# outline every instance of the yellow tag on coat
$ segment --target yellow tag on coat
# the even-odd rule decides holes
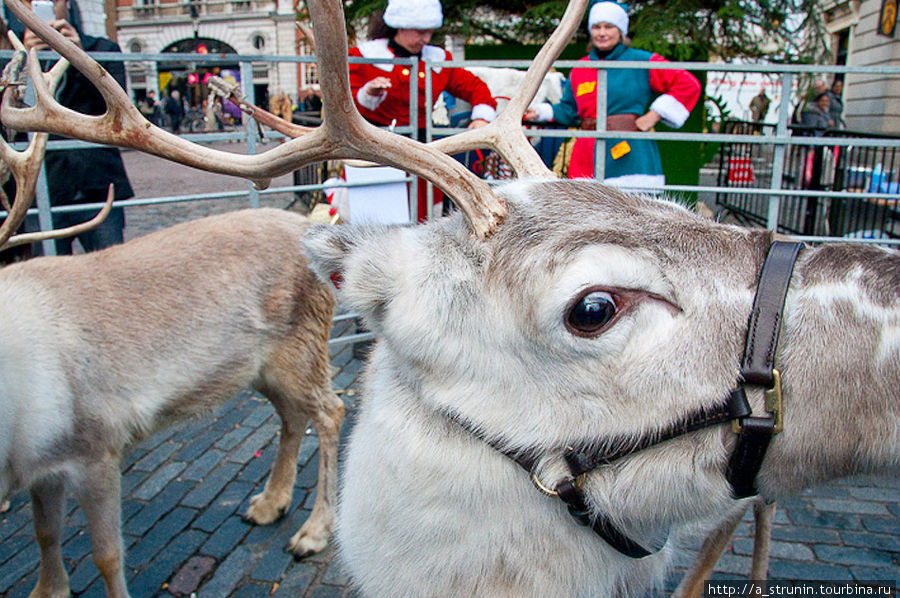
[[[579,96],[594,92],[596,88],[596,81],[587,81],[579,84],[576,92],[576,96]]]
[[[614,160],[616,160],[627,154],[631,151],[630,145],[626,141],[622,141],[611,148],[611,155]]]

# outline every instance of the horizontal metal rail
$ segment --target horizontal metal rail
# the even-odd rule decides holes
[[[789,135],[785,126],[778,126],[774,135],[750,135],[706,133],[650,132],[642,133],[600,130],[590,131],[558,129],[527,129],[528,136],[557,138],[592,137],[602,141],[609,137],[727,144],[736,143],[785,149],[792,146],[873,148],[880,147],[900,148],[900,139],[895,138],[811,137]],[[639,69],[686,69],[694,71],[733,72],[761,72],[789,78],[792,74],[857,74],[884,77],[900,76],[900,66],[876,66],[870,67],[823,65],[733,64],[685,62],[607,62],[572,60],[561,60],[554,63],[554,68]],[[315,56],[287,56],[226,54],[206,55],[187,53],[129,53],[99,52],[91,54],[96,60],[126,62],[183,63],[198,66],[232,64],[249,65],[253,63],[315,63]],[[773,184],[772,188],[755,188],[720,186],[686,186],[667,185],[661,189],[668,192],[746,194],[772,197],[777,201],[783,197],[806,197],[852,199],[859,198],[860,194],[841,191],[783,189]],[[320,185],[296,185],[261,190],[134,199],[120,202],[116,205],[128,206],[241,197],[253,193],[261,195],[297,191],[315,191],[325,188]],[[532,64],[527,60],[451,60],[425,63],[427,69],[476,66],[525,69]],[[239,141],[249,143],[249,138],[260,139],[252,131],[241,130],[232,132],[211,132],[180,135],[187,140],[197,142]],[[98,146],[77,140],[54,140],[48,143],[48,151],[55,151]],[[418,64],[415,58],[403,58],[388,60],[350,57],[348,62],[365,64],[388,63],[414,66]],[[864,193],[867,198],[888,201],[900,200],[900,195],[888,193]],[[434,128],[433,132],[442,135],[451,135],[467,130],[463,128]],[[52,211],[72,211],[76,209],[96,209],[96,205],[55,207]],[[394,128],[397,133],[415,136],[414,126]],[[278,132],[266,131],[262,139],[280,139],[285,137]],[[42,58],[53,58],[58,55],[50,50],[37,53]],[[12,57],[13,51],[0,51],[0,58]],[[781,115],[779,125],[786,122],[786,115]],[[770,219],[769,228],[775,227],[775,222]],[[411,99],[415,89],[411,86]],[[647,190],[660,190],[648,186]]]
[[[743,144],[774,147],[776,158],[792,146],[829,147],[900,147],[900,139],[799,137],[790,135],[787,129],[788,100],[783,97],[779,118],[774,134],[754,135],[707,133],[628,132],[599,130],[589,131],[558,129],[526,129],[527,136],[556,138],[593,137],[601,142],[608,137],[728,144]],[[793,74],[858,74],[876,77],[900,77],[900,66],[865,67],[821,65],[737,64],[681,62],[605,62],[562,60],[554,63],[554,68],[641,69],[684,69],[696,71],[776,74],[785,88],[790,88]],[[198,66],[240,65],[245,73],[253,63],[316,63],[316,56],[294,56],[169,53],[144,54],[103,52],[90,54],[98,61],[123,62],[131,64],[145,62],[168,65],[179,63]],[[774,229],[777,225],[781,199],[793,198],[859,199],[861,194],[845,191],[794,189],[780,188],[780,180],[770,188],[748,188],[721,186],[667,185],[661,188],[646,188],[676,194],[693,193],[741,194],[771,199],[767,227]],[[247,198],[252,206],[256,196],[290,192],[313,192],[335,187],[351,187],[363,185],[343,182],[339,184],[305,184],[275,187],[263,190],[234,191],[138,198],[115,202],[120,207],[154,206],[172,203]],[[249,117],[242,131],[181,134],[185,140],[200,143],[235,141],[245,143],[250,153],[257,153],[259,137]],[[454,60],[424,63],[427,71],[445,67],[485,67],[527,69],[532,63],[527,60]],[[358,331],[329,340],[332,347],[369,341],[375,337],[370,331]],[[413,57],[389,60],[350,57],[348,62],[362,64],[390,63],[408,65],[415,71],[419,64]],[[78,140],[53,140],[48,143],[48,152],[99,146]],[[53,207],[52,212],[98,210],[101,203]],[[464,132],[465,128],[433,127],[429,125],[427,132],[443,136]],[[900,201],[900,195],[888,193],[864,193],[867,200]],[[855,238],[839,240],[897,246],[900,240]],[[411,123],[418,122],[416,89],[410,80]],[[338,313],[334,318],[335,323],[358,320],[360,316],[357,312]],[[394,132],[413,137],[418,135],[417,128],[412,125],[393,127]],[[39,204],[50,213],[46,183],[38,192]],[[831,242],[839,239],[817,236],[800,236],[801,240],[812,242]],[[261,139],[283,139],[283,134],[266,130]],[[598,84],[598,105],[605,105],[605,89]],[[44,51],[37,54],[41,59],[54,59],[59,56],[54,52]],[[408,176],[384,182],[390,183],[415,181],[415,177]],[[245,86],[244,93],[253,102],[253,86]],[[12,57],[13,51],[0,51],[0,60]],[[55,246],[45,243],[45,253],[54,253]],[[29,214],[39,214],[40,207],[29,210]],[[431,122],[430,105],[426,121]],[[413,194],[417,185],[411,184]],[[18,150],[25,144],[16,144]]]

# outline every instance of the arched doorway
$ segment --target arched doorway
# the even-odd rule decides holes
[[[158,66],[159,72],[159,86],[165,98],[174,90],[178,90],[192,107],[201,108],[209,92],[206,84],[209,76],[216,75],[232,83],[240,81],[240,68],[238,63],[211,66],[187,63],[180,61],[167,62],[161,61]],[[237,54],[236,50],[224,42],[211,38],[196,37],[177,41],[163,49],[161,53],[192,53],[201,55],[210,54]]]

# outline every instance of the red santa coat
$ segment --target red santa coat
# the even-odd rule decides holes
[[[350,83],[352,94],[363,117],[376,124],[390,126],[395,120],[398,127],[409,125],[410,66],[387,63],[371,64],[351,64],[349,65]],[[443,90],[472,105],[472,119],[481,119],[492,121],[496,115],[496,104],[487,85],[474,75],[462,68],[441,67],[432,69],[432,100],[436,102]],[[424,61],[452,61],[452,55],[442,48],[426,45],[422,51],[417,73],[418,79],[418,128],[425,128],[425,84]],[[386,39],[377,39],[365,42],[349,50],[349,56],[354,57],[391,59],[396,58]],[[379,97],[370,96],[361,90],[364,85],[377,77],[388,77],[392,86]]]
[[[397,65],[388,62],[373,64],[349,64],[351,93],[362,116],[372,123],[384,126],[408,126],[410,117],[410,65]],[[441,67],[432,69],[432,101],[437,101],[443,90],[472,105],[471,120],[481,119],[492,121],[496,116],[496,103],[487,85],[474,75],[462,68]],[[422,50],[418,68],[417,100],[418,108],[417,128],[422,129],[426,126],[424,61],[452,61],[452,55],[442,48],[426,45]],[[387,39],[378,39],[365,42],[349,50],[349,56],[354,57],[392,59],[396,56],[389,46]],[[368,95],[362,88],[376,77],[388,77],[392,85],[382,95],[375,97]],[[418,220],[423,222],[426,217],[426,191],[424,179],[419,179],[417,208]],[[433,198],[436,213],[440,214],[443,196],[440,190],[435,187]]]

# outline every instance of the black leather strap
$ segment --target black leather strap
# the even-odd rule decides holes
[[[593,470],[600,466],[609,464],[621,458],[640,451],[660,443],[689,433],[707,427],[746,417],[752,413],[744,392],[731,391],[724,402],[707,409],[699,409],[658,432],[636,438],[632,436],[624,436],[605,441],[602,447],[588,447],[583,445],[578,447],[567,447],[564,456],[572,474],[575,477]]]
[[[653,553],[648,550],[621,532],[608,518],[601,514],[591,517],[589,508],[586,503],[583,492],[577,486],[573,479],[567,478],[556,487],[557,494],[567,505],[568,511],[578,524],[589,527],[614,549],[620,553],[631,558],[642,558],[648,556]]]
[[[776,241],[771,245],[761,273],[749,322],[741,374],[745,383],[771,388],[773,382],[773,371],[776,350],[783,314],[785,299],[796,259],[802,247],[801,243]]]
[[[746,498],[757,494],[756,479],[773,435],[774,421],[771,417],[751,417],[743,420],[741,433],[734,451],[730,459],[726,476],[732,488],[732,497],[736,499]]]
[[[601,514],[592,517],[583,493],[573,478],[566,478],[555,487],[558,497],[565,502],[569,513],[578,524],[590,528],[615,550],[632,558],[642,558],[652,553],[620,531],[610,520]],[[452,411],[444,410],[440,412],[449,420],[465,431],[488,445],[516,463],[533,476],[537,459],[534,452],[511,450],[506,447],[504,442],[489,438],[477,427],[465,418]]]
[[[762,269],[749,322],[741,374],[744,386],[758,386],[768,390],[775,384],[774,365],[785,300],[796,259],[802,247],[800,243],[776,241],[771,245]],[[756,480],[774,432],[775,421],[771,413],[765,413],[760,416],[744,418],[741,422],[741,430],[725,476],[732,487],[732,495],[736,499],[757,495]]]

